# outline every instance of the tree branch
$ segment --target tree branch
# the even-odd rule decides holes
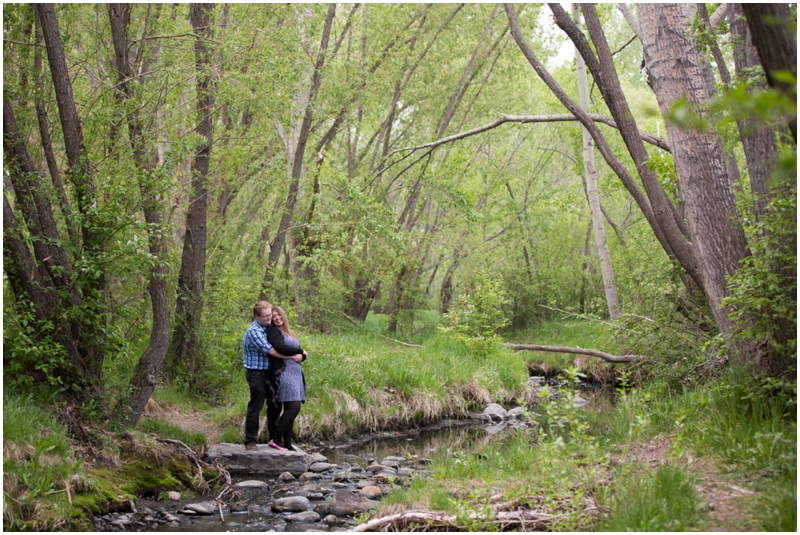
[[[516,344],[506,343],[505,346],[515,350],[538,351],[579,354],[597,357],[611,363],[628,363],[644,357],[632,354],[619,356],[614,355],[600,351],[591,349],[576,348],[557,346],[536,345],[526,344]]]

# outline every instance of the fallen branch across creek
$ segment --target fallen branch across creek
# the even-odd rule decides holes
[[[558,346],[533,345],[529,344],[516,344],[506,343],[505,346],[515,350],[539,351],[578,354],[588,355],[600,358],[608,362],[615,363],[625,363],[635,361],[644,357],[632,354],[619,356],[592,349],[575,348]]]

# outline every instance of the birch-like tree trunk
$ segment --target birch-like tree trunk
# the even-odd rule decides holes
[[[607,241],[597,186],[597,180],[594,156],[594,144],[590,134],[585,127],[581,127],[582,133],[582,144],[586,190],[591,213],[592,226],[594,231],[595,241],[600,264],[609,315],[613,321],[619,314],[619,302],[614,272]],[[587,76],[585,62],[576,47],[575,52],[579,100],[579,104],[584,110],[589,111],[589,97]],[[580,15],[576,4],[573,4],[573,17],[576,24],[580,19]]]
[[[703,278],[705,291],[718,329],[722,334],[732,334],[733,328],[727,307],[722,306],[721,300],[729,294],[726,277],[735,273],[746,254],[746,239],[741,229],[734,225],[732,218],[737,211],[730,181],[726,171],[722,144],[716,134],[680,128],[667,121],[668,135],[682,195],[686,204],[686,211]],[[687,12],[684,4],[639,4],[639,23],[642,35],[644,54],[650,82],[664,117],[668,117],[673,103],[684,97],[691,103],[702,103],[710,97],[697,47],[687,33]]]

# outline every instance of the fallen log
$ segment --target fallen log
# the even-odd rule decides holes
[[[417,510],[412,510],[374,519],[353,528],[352,532],[399,531],[464,531],[464,527],[459,525],[456,515]],[[558,517],[553,515],[527,510],[508,512],[498,512],[492,517],[474,514],[469,515],[470,520],[479,521],[502,526],[504,530],[511,528],[520,528],[524,531],[544,531],[548,529],[551,522]]]
[[[575,348],[559,346],[552,346],[525,344],[517,344],[505,343],[503,345],[512,349],[519,350],[553,352],[577,354],[587,355],[596,357],[612,363],[628,363],[643,358],[643,356],[630,354],[618,356],[592,349]]]

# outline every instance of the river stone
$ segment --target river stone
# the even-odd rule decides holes
[[[313,460],[312,456],[303,453],[288,451],[279,451],[264,445],[258,445],[257,451],[248,451],[243,446],[225,443],[209,446],[205,456],[206,461],[213,464],[216,460],[225,466],[230,474],[250,474],[271,477],[277,477],[285,471],[297,476],[307,471]]]
[[[417,464],[426,465],[430,464],[434,461],[432,459],[428,458],[421,458],[417,460]]]
[[[192,511],[198,514],[203,515],[212,515],[216,513],[218,509],[217,502],[213,501],[200,502],[202,503],[189,504],[185,505],[182,512],[187,511]]]
[[[383,495],[382,491],[379,487],[375,486],[367,486],[361,489],[360,494],[366,498],[370,499],[374,499],[378,498]]]
[[[296,513],[290,515],[286,517],[286,520],[290,522],[299,522],[312,523],[316,522],[320,520],[320,515],[313,511],[306,511],[302,512]]]
[[[383,465],[379,464],[374,464],[367,467],[366,470],[371,473],[380,472],[386,469],[387,467]]]
[[[353,465],[350,470],[352,471],[350,472],[362,472],[363,470],[363,468],[359,465]]]
[[[317,453],[312,453],[311,456],[313,460],[313,462],[328,462],[328,458],[325,456],[321,454]]]
[[[322,519],[322,522],[329,525],[337,525],[341,523],[340,519],[333,515],[328,515]]]
[[[235,483],[232,487],[239,489],[247,489],[254,490],[252,489],[262,490],[266,490],[269,488],[267,483],[262,481],[256,480],[249,480]]]
[[[313,481],[319,480],[323,477],[318,474],[310,472],[304,472],[299,478],[300,482]]]
[[[590,402],[584,399],[579,396],[577,396],[573,399],[572,403],[574,407],[582,407],[589,404]]]
[[[368,511],[377,508],[381,503],[377,501],[368,499],[351,490],[343,490],[335,490],[328,512],[337,516],[352,515],[359,512]]]
[[[278,478],[279,480],[283,482],[289,482],[294,481],[297,479],[292,474],[288,472],[283,472]]]
[[[507,419],[508,415],[507,411],[500,405],[495,403],[492,403],[487,406],[483,412],[483,414],[488,415],[493,421]]]
[[[509,418],[521,418],[525,415],[523,414],[524,410],[523,407],[515,407],[506,412],[507,413]]]
[[[387,467],[394,469],[400,468],[400,464],[396,462],[392,461],[387,461],[383,460],[381,464]]]
[[[172,501],[178,501],[181,499],[181,495],[179,492],[175,491],[169,491],[167,494],[168,498]]]
[[[413,470],[409,468],[406,468],[402,467],[404,468],[399,468],[397,472],[397,475],[403,477],[409,477],[413,475]]]
[[[487,434],[492,435],[496,434],[500,432],[508,426],[508,422],[502,421],[494,425],[486,427],[484,430]]]
[[[377,482],[373,479],[367,479],[358,481],[356,486],[360,489],[362,489],[369,486],[374,486]]]
[[[358,456],[350,454],[346,454],[342,456],[342,459],[349,462],[356,461],[360,459]]]
[[[308,469],[313,472],[317,473],[326,471],[336,466],[332,464],[324,462],[316,462],[312,464]]]
[[[345,483],[339,482],[334,482],[332,485],[333,488],[340,489],[344,489],[349,487],[349,485]]]
[[[309,511],[314,509],[314,507],[306,497],[300,496],[293,496],[276,499],[273,503],[271,507],[274,512],[296,512]]]
[[[323,493],[319,492],[311,492],[313,493],[309,493],[306,497],[310,500],[320,501],[325,499],[325,497]]]

